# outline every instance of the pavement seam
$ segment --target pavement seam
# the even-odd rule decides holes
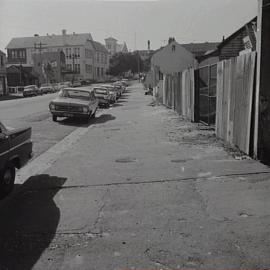
[[[270,174],[269,170],[268,172],[259,172],[240,174],[227,174],[214,176],[208,177],[210,176],[200,177],[191,177],[187,178],[171,179],[155,180],[149,181],[133,182],[129,182],[127,183],[121,182],[102,184],[83,185],[63,186],[57,186],[46,188],[27,189],[30,191],[41,190],[51,190],[58,189],[62,190],[67,189],[82,189],[103,187],[120,186],[142,185],[149,184],[163,183],[180,182],[192,181],[194,182],[202,180],[210,180],[214,178],[215,180],[217,179],[229,177],[235,177],[239,176],[240,177],[256,175],[265,175]]]

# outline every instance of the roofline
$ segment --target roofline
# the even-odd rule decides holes
[[[66,87],[62,89],[67,90],[76,90],[88,92],[93,92],[93,89],[91,89],[84,87]]]
[[[232,39],[234,37],[247,25],[248,25],[257,19],[257,16],[254,17],[254,18],[249,21],[236,31],[229,36],[216,47],[219,49]]]

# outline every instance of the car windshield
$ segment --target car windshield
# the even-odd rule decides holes
[[[33,86],[28,86],[24,87],[24,89],[29,90],[29,89],[33,89],[35,87]]]
[[[59,96],[59,97],[68,98],[72,98],[84,100],[89,100],[90,98],[90,93],[86,91],[74,90],[64,89],[60,91]]]
[[[98,94],[105,94],[106,95],[107,94],[107,90],[106,89],[102,89],[98,88],[99,89],[94,89],[95,93]]]

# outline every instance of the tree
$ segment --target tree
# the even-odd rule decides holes
[[[123,75],[123,73],[131,71],[134,75],[134,73],[138,73],[138,71],[143,71],[144,69],[143,62],[140,57],[138,53],[120,53],[113,55],[111,59],[110,60],[110,65],[109,69],[108,74],[115,76]]]

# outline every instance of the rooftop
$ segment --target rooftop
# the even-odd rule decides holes
[[[50,47],[74,46],[79,45],[83,45],[89,40],[93,40],[91,34],[87,33],[75,34],[77,33],[70,34],[65,34],[67,33],[60,35],[53,35],[55,34],[43,36],[36,35],[32,37],[22,37],[12,38],[10,42],[8,44],[6,48],[7,49],[31,48],[35,48],[35,44],[41,43],[45,46]]]

